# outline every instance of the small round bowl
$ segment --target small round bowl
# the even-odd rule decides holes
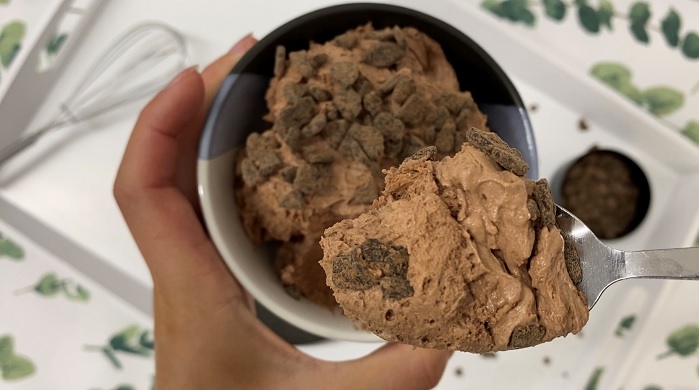
[[[273,73],[274,56],[276,45],[284,45],[289,52],[307,48],[310,41],[325,42],[348,30],[370,22],[377,28],[391,27],[395,25],[415,27],[440,43],[446,55],[456,72],[462,90],[470,91],[481,110],[487,114],[490,127],[512,146],[520,150],[530,167],[529,177],[537,178],[537,155],[531,126],[522,101],[512,83],[490,56],[473,41],[455,28],[439,20],[416,11],[396,6],[372,3],[368,4],[347,4],[321,9],[292,20],[271,33],[256,44],[234,67],[217,94],[201,137],[197,168],[199,193],[206,225],[215,244],[227,265],[243,286],[263,306],[286,322],[307,332],[326,338],[353,341],[377,341],[378,337],[360,329],[343,315],[306,301],[293,298],[284,289],[273,267],[273,245],[258,247],[250,242],[239,219],[233,192],[234,162],[236,151],[243,146],[248,135],[253,132],[261,132],[271,127],[261,119],[267,111],[264,95]]]

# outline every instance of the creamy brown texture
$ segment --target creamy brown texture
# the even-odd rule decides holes
[[[274,125],[272,130],[250,136],[236,163],[236,199],[245,228],[254,243],[273,241],[281,243],[276,262],[281,279],[291,292],[326,306],[336,305],[318,261],[323,257],[319,242],[324,229],[343,219],[356,217],[367,210],[384,185],[382,169],[397,165],[404,158],[427,145],[437,145],[440,156],[453,154],[464,140],[464,132],[472,126],[485,127],[486,117],[479,111],[469,92],[460,92],[457,78],[439,45],[427,36],[412,28],[389,28],[377,30],[366,24],[325,43],[311,43],[308,50],[289,53],[288,59],[284,47],[277,48],[275,74],[266,95],[269,112],[265,119]]]
[[[400,167],[387,170],[385,191],[370,210],[356,218],[342,221],[327,229],[321,243],[325,255],[321,263],[327,274],[327,281],[345,314],[382,338],[423,347],[459,350],[479,353],[526,347],[579,331],[589,318],[586,300],[570,279],[564,259],[563,239],[556,226],[545,226],[536,206],[532,206],[533,182],[504,169],[481,150],[466,143],[454,157],[435,162],[422,158],[406,160]]]

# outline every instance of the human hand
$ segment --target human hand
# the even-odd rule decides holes
[[[264,389],[268,388],[299,389],[333,388],[341,389],[424,389],[433,387],[438,383],[449,357],[449,352],[419,349],[404,345],[388,344],[364,358],[340,363],[322,361],[306,355],[281,339],[256,318],[250,298],[226,267],[202,225],[197,210],[195,171],[198,141],[209,107],[220,84],[241,55],[256,43],[255,39],[247,35],[228,52],[199,73],[194,67],[183,71],[143,109],[128,143],[114,186],[114,195],[130,230],[149,268],[153,281],[157,389]]]

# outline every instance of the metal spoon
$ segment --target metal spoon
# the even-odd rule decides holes
[[[589,310],[595,305],[604,291],[611,285],[621,280],[636,278],[655,279],[699,280],[699,248],[686,248],[651,250],[629,252],[616,249],[604,245],[582,221],[563,208],[557,205],[557,222],[567,245],[573,245],[577,251],[579,257],[583,275],[581,283],[577,286],[587,297]]]

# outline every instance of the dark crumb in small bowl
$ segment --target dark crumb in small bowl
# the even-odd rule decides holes
[[[622,237],[634,230],[644,219],[650,204],[650,188],[647,178],[639,166],[628,157],[618,152],[594,148],[573,163],[566,171],[562,185],[562,206],[578,217],[601,239],[613,239]]]

